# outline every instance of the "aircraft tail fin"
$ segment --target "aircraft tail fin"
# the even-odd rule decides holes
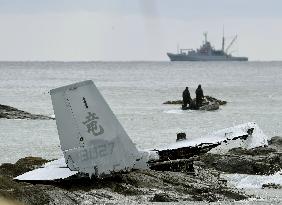
[[[132,169],[140,154],[135,146],[121,125],[104,99],[92,81],[89,80],[54,89],[50,91],[54,111],[56,118],[56,122],[62,150],[68,167],[72,170],[79,171],[91,175],[100,176],[109,174],[113,172]]]

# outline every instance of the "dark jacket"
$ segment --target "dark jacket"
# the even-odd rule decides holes
[[[188,104],[190,104],[191,100],[191,99],[190,93],[187,87],[183,92],[182,96],[183,98],[183,103],[187,105]]]

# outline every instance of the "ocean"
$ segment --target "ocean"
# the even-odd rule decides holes
[[[185,132],[188,138],[195,138],[216,130],[251,121],[257,123],[267,136],[271,137],[282,134],[282,111],[281,107],[282,99],[282,62],[0,62],[0,104],[9,105],[33,113],[54,116],[49,90],[61,86],[85,80],[93,80],[96,85],[137,147],[141,149],[150,149],[164,146],[175,142],[177,132]],[[0,163],[9,162],[13,163],[24,156],[38,156],[50,159],[54,159],[62,156],[55,121],[51,120],[12,120],[0,119]],[[195,97],[195,90],[200,83],[205,94],[229,102],[218,110],[213,112],[203,111],[182,111],[179,105],[163,105],[164,101],[181,99],[184,88],[188,86],[192,97]]]

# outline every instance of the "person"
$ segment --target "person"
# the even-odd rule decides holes
[[[202,105],[204,96],[203,91],[200,84],[199,83],[198,87],[195,92],[196,96],[196,106],[199,110],[199,107],[203,106]]]
[[[188,87],[186,87],[185,90],[184,90],[182,95],[183,99],[183,103],[182,108],[187,108],[187,104],[190,104],[192,100],[190,94]]]

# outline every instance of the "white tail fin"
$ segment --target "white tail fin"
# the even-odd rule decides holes
[[[50,91],[61,145],[67,165],[71,170],[75,170],[97,176],[119,171],[132,169],[140,155],[138,151],[117,119],[96,87],[93,82],[89,80],[58,88]]]

